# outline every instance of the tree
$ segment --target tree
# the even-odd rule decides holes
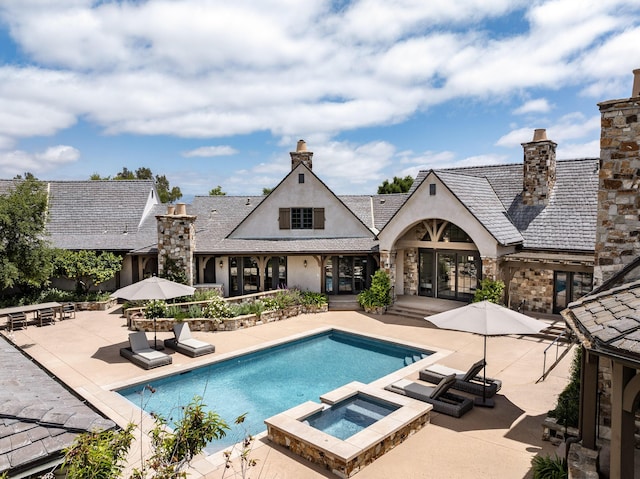
[[[409,175],[404,178],[401,178],[394,176],[393,180],[390,184],[388,180],[386,180],[378,187],[378,194],[407,193],[413,183],[413,178]]]
[[[156,175],[156,187],[159,197],[160,201],[164,203],[171,203],[181,198],[182,194],[179,187],[174,187],[170,189],[169,181],[167,179],[165,175]]]
[[[102,177],[97,173],[93,173],[89,179],[93,180],[150,180],[154,179],[153,173],[150,168],[144,167],[137,168],[134,172],[125,167],[112,178],[108,176],[106,177]],[[168,180],[165,175],[156,175],[155,177],[155,183],[160,201],[164,203],[172,203],[179,199],[183,196],[179,187],[171,187]]]
[[[226,195],[226,192],[222,191],[222,188],[219,184],[218,186],[214,188],[209,191],[209,196],[222,196]]]
[[[505,287],[505,283],[500,280],[493,280],[489,278],[485,278],[480,281],[480,288],[476,289],[472,302],[478,302],[486,300],[493,303],[503,305],[503,296]]]
[[[264,187],[262,191],[263,196],[267,196],[268,195],[272,192],[274,188],[270,188]]]
[[[15,181],[15,186],[8,194],[0,195],[0,288],[23,287],[38,287],[47,283],[51,276],[52,270],[52,250],[45,238],[46,214],[48,195],[44,184],[30,175],[27,179]]]
[[[98,252],[91,250],[72,251],[68,250],[57,250],[54,258],[55,274],[66,278],[76,282],[76,291],[80,294],[87,294],[91,288],[112,279],[121,268],[122,264],[122,258],[111,252]]]

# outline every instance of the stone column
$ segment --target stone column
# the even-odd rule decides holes
[[[639,154],[640,134],[640,123],[638,119],[640,112],[640,92],[634,92],[630,99],[608,101],[599,104],[601,115],[601,134],[600,149],[601,166],[599,176],[598,210],[595,255],[594,282],[596,286],[603,283],[630,262],[640,255],[640,158]],[[640,85],[640,70],[635,70],[636,80]]]
[[[195,224],[196,216],[186,214],[186,208],[184,204],[178,204],[175,211],[169,209],[166,215],[156,215],[158,236],[158,275],[163,278],[170,270],[184,272],[188,285],[193,285],[196,271],[194,258],[195,242]]]

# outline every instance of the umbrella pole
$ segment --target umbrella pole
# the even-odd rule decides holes
[[[154,349],[157,350],[158,350],[157,343],[157,330],[156,323],[156,319],[154,316],[153,320],[154,328]]]
[[[477,398],[475,402],[475,406],[488,407],[494,407],[494,403],[493,399],[486,398],[486,388],[487,384],[486,377],[486,353],[487,335],[483,335],[484,337],[484,344],[483,355],[484,359],[483,376],[483,382],[482,393],[483,391],[482,399]]]

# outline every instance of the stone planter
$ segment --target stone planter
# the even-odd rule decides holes
[[[75,307],[77,311],[105,311],[114,307],[117,303],[117,298],[111,298],[105,301],[95,301],[75,302]]]
[[[386,312],[387,307],[385,306],[365,306],[364,309],[365,313],[379,315],[385,314]]]

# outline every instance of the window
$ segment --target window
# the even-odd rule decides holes
[[[313,208],[291,208],[291,229],[312,229],[313,223]]]
[[[436,185],[435,183],[431,183],[430,185],[429,183],[429,192],[430,196],[432,196],[436,195]]]
[[[298,176],[298,182],[301,184],[305,182],[305,178],[303,173],[300,173]]]
[[[593,275],[589,273],[573,272],[564,272],[556,271],[554,274],[554,299],[553,312],[558,313],[567,307],[568,304],[577,300],[591,291],[593,282]]]
[[[279,229],[324,229],[325,218],[324,213],[324,208],[280,208],[279,213]]]

